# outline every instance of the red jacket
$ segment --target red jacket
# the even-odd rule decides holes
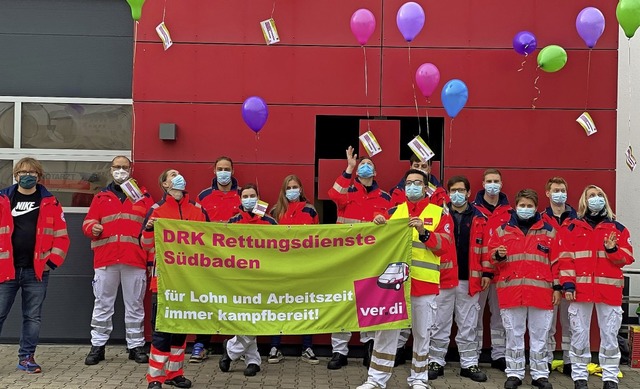
[[[443,207],[451,201],[445,189],[444,189],[433,175],[429,175],[429,182],[427,194],[429,196],[431,203]],[[407,201],[405,190],[405,181],[401,180],[390,192],[392,205],[396,206]]]
[[[424,243],[426,248],[431,250],[436,255],[441,257],[449,251],[453,245],[453,237],[452,232],[453,226],[453,222],[450,215],[446,209],[443,209],[442,216],[438,225],[433,232],[429,233],[429,238]],[[439,285],[432,283],[421,281],[411,278],[411,295],[415,296],[432,295],[437,295],[439,292]],[[407,202],[410,217],[419,217],[422,212],[430,202],[430,198],[426,198],[416,203]],[[395,213],[397,207],[393,207],[387,213],[386,217],[389,218]]]
[[[337,206],[337,224],[346,224],[366,222],[370,222],[379,214],[384,215],[391,206],[389,194],[379,188],[377,183],[373,180],[373,184],[368,191],[365,186],[361,184],[358,178],[354,178],[352,174],[348,174],[344,172],[336,180],[333,186],[328,193],[331,200],[335,202]]]
[[[547,207],[544,211],[540,213],[543,221],[550,224],[552,227],[558,231],[562,228],[568,226],[573,220],[577,218],[577,214],[574,208],[570,207],[569,205],[565,205],[565,210],[562,215],[566,218],[560,224],[557,218],[553,213],[552,207]]]
[[[204,190],[198,195],[198,199],[197,201],[207,213],[211,221],[218,222],[226,222],[237,213],[241,204],[240,194],[238,188],[237,180],[232,176],[232,183],[231,188],[227,193],[217,189],[217,179],[214,178],[211,187]]]
[[[262,216],[256,215],[252,213],[246,212],[241,205],[239,212],[233,217],[228,221],[229,223],[250,224],[269,224],[274,225],[279,224],[271,216],[267,215]]]
[[[123,264],[140,268],[146,268],[147,262],[147,254],[140,246],[139,237],[146,214],[155,202],[143,187],[140,188],[144,197],[134,204],[128,197],[122,202],[113,191],[116,184],[112,183],[95,195],[83,223],[82,228],[84,234],[91,239],[91,247],[94,252],[94,268],[102,267],[117,264]],[[97,237],[92,234],[92,226],[100,223],[103,227],[102,233]]]
[[[151,218],[161,218],[179,220],[202,221],[209,221],[207,214],[200,205],[190,200],[188,193],[184,193],[183,197],[180,201],[176,201],[172,196],[165,193],[163,199],[153,205],[148,212],[146,217],[142,224],[142,229],[140,242],[143,249],[155,254],[155,249],[154,230],[145,228],[147,221]],[[152,277],[150,287],[152,291],[157,293],[157,285],[156,260],[147,266],[153,266]]]
[[[484,204],[484,200],[485,189],[479,191],[473,204],[475,207],[487,217],[487,224],[484,231],[489,239],[495,230],[510,220],[513,209],[509,205],[507,197],[504,193],[500,192],[498,203],[492,213]],[[495,268],[488,255],[483,258],[482,267],[485,276],[494,277],[493,282],[495,283],[498,270]]]
[[[634,262],[633,253],[629,231],[620,223],[607,219],[603,220],[593,228],[583,219],[574,219],[562,233],[560,239],[560,282],[565,290],[576,290],[576,302],[586,302],[603,303],[614,306],[620,306],[622,302],[622,294],[624,283],[622,268]],[[608,251],[604,246],[604,241],[614,231],[617,236],[617,247]]]
[[[318,224],[319,222],[318,215],[313,205],[303,201],[298,201],[294,202],[289,202],[287,209],[281,218],[277,222],[281,225],[305,225]]]
[[[469,295],[472,296],[481,291],[482,265],[483,259],[487,257],[487,247],[488,233],[485,237],[486,230],[487,218],[473,205],[469,204],[473,213],[470,229],[469,254],[468,258],[469,262]],[[441,257],[441,268],[440,289],[447,289],[455,287],[459,284],[458,271],[458,261],[457,248],[454,243],[448,252]],[[458,239],[455,230],[453,235],[456,243]],[[451,225],[455,228],[455,222]]]
[[[518,226],[518,216],[514,213],[510,221],[497,229],[490,238],[488,246],[491,260],[499,270],[496,283],[499,305],[503,309],[523,306],[544,309],[553,309],[552,301],[554,287],[559,290],[558,271],[558,239],[556,239],[556,230],[550,225],[542,221],[539,214],[535,215],[536,220],[525,235]],[[497,258],[497,248],[502,245],[507,246],[507,254],[505,259]]]
[[[53,270],[64,262],[70,243],[67,231],[67,227],[62,207],[56,198],[43,186],[38,183],[38,188],[42,196],[36,228],[37,228],[34,256],[34,271],[37,279],[41,280],[46,265]],[[14,227],[10,200],[17,189],[17,184],[0,191],[2,214],[0,218],[0,234],[4,240],[2,248],[4,252],[0,251],[0,259],[6,259],[0,261],[0,283],[15,279],[15,270],[13,260],[12,236]]]

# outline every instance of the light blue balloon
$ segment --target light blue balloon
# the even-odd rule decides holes
[[[454,79],[447,82],[442,89],[441,98],[442,102],[447,113],[451,118],[455,118],[464,107],[468,99],[468,89],[465,83],[458,79]]]

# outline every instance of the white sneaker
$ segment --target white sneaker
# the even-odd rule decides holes
[[[284,357],[280,350],[275,347],[272,347],[269,354],[268,359],[268,363],[271,364],[276,364],[283,360],[285,358]]]
[[[413,389],[433,389],[433,388],[430,384],[426,383],[419,382],[412,384],[410,387]]]
[[[381,387],[377,385],[377,384],[369,382],[365,382],[365,383],[357,387],[356,389],[378,389]]]

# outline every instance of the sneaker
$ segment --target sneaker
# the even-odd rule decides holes
[[[245,368],[244,373],[245,376],[255,376],[260,370],[260,366],[252,363],[253,364],[250,364]]]
[[[504,388],[507,389],[515,389],[519,386],[522,385],[522,381],[519,378],[515,377],[508,377],[506,381],[505,380]]]
[[[428,366],[428,380],[434,380],[438,378],[439,376],[443,376],[444,374],[444,367],[435,362],[431,362]]]
[[[364,353],[362,365],[369,369],[370,362],[373,351],[374,340],[369,340],[364,344],[365,348]]]
[[[301,356],[302,361],[303,361],[312,365],[316,365],[320,363],[318,359],[315,355],[313,351],[310,347],[307,347],[303,352]]]
[[[162,383],[158,381],[153,381],[148,384],[148,389],[162,389]]]
[[[192,382],[183,375],[180,375],[180,376],[173,377],[175,378],[165,380],[165,384],[167,385],[174,386],[178,388],[191,388],[192,384]]]
[[[428,383],[418,382],[411,385],[409,386],[413,389],[433,389],[433,387]]]
[[[208,351],[204,346],[202,343],[195,343],[193,347],[192,353],[190,358],[189,359],[189,363],[201,363],[205,360],[208,359]]]
[[[244,354],[240,356],[239,359],[239,360],[244,362],[246,358]]]
[[[468,368],[461,368],[460,372],[460,376],[464,377],[469,378],[473,381],[478,382],[483,382],[487,381],[487,375],[483,372],[481,371],[477,365],[473,365],[475,366],[471,366]]]
[[[283,360],[285,358],[284,357],[280,350],[275,347],[272,347],[269,353],[268,358],[268,363],[271,364],[276,364]]]
[[[28,355],[28,356],[21,358],[18,363],[17,368],[26,372],[27,373],[32,374],[37,373],[41,373],[41,368],[36,362],[33,356],[34,355]]]
[[[148,356],[143,347],[136,347],[132,349],[128,349],[129,354],[128,358],[129,360],[133,360],[137,363],[141,364],[146,363],[148,363],[149,359]]]
[[[92,346],[90,351],[86,358],[85,359],[85,365],[95,365],[99,363],[101,361],[105,359],[105,346]]]
[[[356,389],[376,389],[380,388],[380,386],[374,383],[369,382],[365,382],[365,383],[357,387]]]
[[[219,361],[219,367],[222,372],[228,372],[230,368],[230,365],[232,361],[227,351],[227,344],[228,340],[224,340],[223,343],[223,350],[222,355]]]
[[[348,364],[348,360],[346,356],[336,352],[334,352],[332,358],[328,363],[327,368],[331,370],[335,370],[340,369]]]
[[[548,378],[543,377],[536,379],[532,380],[532,386],[537,387],[543,389],[553,389],[553,388],[552,384],[548,381]]]
[[[588,387],[587,380],[578,380],[574,381],[574,389],[588,389]]]
[[[490,366],[504,372],[506,369],[506,359],[503,357],[492,361]]]
[[[603,384],[603,389],[618,389],[618,385],[616,382],[610,381],[605,381]]]

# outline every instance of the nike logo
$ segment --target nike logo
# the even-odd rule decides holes
[[[35,207],[35,202],[18,202],[15,207],[11,212],[11,215],[14,217],[22,216],[23,215],[38,209],[40,207]]]

